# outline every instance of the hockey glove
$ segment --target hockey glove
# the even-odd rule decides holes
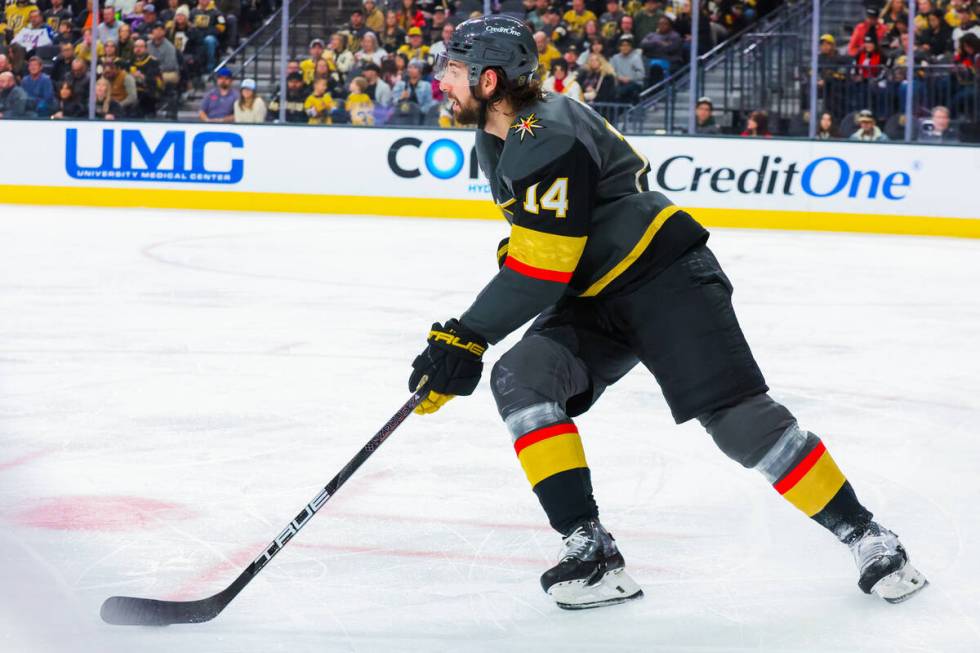
[[[444,325],[434,322],[428,337],[428,346],[413,362],[413,371],[409,380],[409,390],[415,392],[424,376],[428,378],[428,395],[414,411],[420,414],[433,413],[455,395],[471,395],[479,381],[483,369],[482,356],[488,345],[485,339],[468,329],[456,319],[451,319]]]

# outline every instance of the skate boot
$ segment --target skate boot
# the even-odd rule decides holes
[[[898,603],[904,601],[928,585],[928,582],[922,573],[909,563],[907,555],[896,534],[872,521],[849,537],[846,541],[854,557],[860,575],[858,585],[863,592],[876,594],[890,603]]]
[[[625,562],[611,534],[596,519],[579,523],[564,539],[558,564],[544,573],[540,579],[544,590],[562,609],[584,609],[611,605],[642,597],[642,589],[625,573]]]

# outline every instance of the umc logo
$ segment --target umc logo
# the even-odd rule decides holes
[[[138,181],[233,184],[240,182],[243,176],[243,159],[231,157],[232,151],[243,149],[243,140],[240,134],[229,132],[200,132],[194,135],[188,152],[186,131],[165,131],[160,141],[151,147],[139,129],[103,129],[101,141],[101,164],[92,168],[79,165],[78,129],[69,127],[66,132],[65,169],[68,175],[77,179],[101,179]],[[87,155],[91,150],[87,147],[82,149]]]

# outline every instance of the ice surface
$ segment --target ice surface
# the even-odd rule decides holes
[[[636,369],[580,420],[604,522],[616,535],[646,598],[633,604],[580,613],[561,612],[540,590],[537,579],[559,548],[519,468],[484,381],[474,397],[455,400],[434,416],[413,416],[219,618],[206,624],[155,629],[110,627],[98,620],[99,605],[109,594],[198,598],[223,588],[405,400],[409,366],[431,322],[460,314],[493,271],[503,222],[0,207],[0,651],[202,653],[256,651],[966,651],[980,651],[980,553],[980,398],[980,241],[716,230],[710,243],[736,285],[736,309],[774,393],[824,440],[866,504],[901,538],[933,586],[905,605],[891,605],[859,593],[849,551],[775,495],[760,476],[725,459],[696,423],[675,427],[650,374]],[[488,352],[492,363],[514,338]]]

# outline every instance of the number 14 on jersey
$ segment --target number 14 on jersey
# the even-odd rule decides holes
[[[542,193],[539,200],[538,193],[539,182],[527,187],[523,208],[526,212],[537,215],[541,209],[555,211],[555,218],[566,218],[568,208],[568,177],[558,177],[549,188]]]

